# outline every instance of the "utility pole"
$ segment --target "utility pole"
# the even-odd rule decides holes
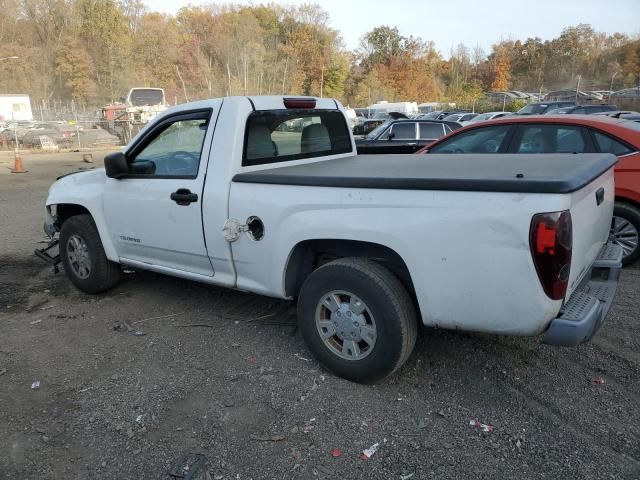
[[[577,81],[575,95],[575,102],[577,105],[578,99],[578,95],[581,78],[581,75],[578,75],[577,77]]]
[[[324,72],[324,64],[321,68],[321,76],[320,93],[320,97],[323,98],[323,90]]]
[[[609,94],[609,97],[613,92],[613,88],[614,80],[616,76],[619,72],[617,71],[615,72],[614,72],[611,78]]]
[[[177,64],[175,64],[176,71],[179,79],[181,83],[183,89],[183,93],[185,97],[185,100],[188,104],[189,100],[187,93],[185,84],[182,76],[180,72],[179,68]]]

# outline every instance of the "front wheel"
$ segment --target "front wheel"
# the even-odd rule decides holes
[[[67,275],[73,284],[83,292],[94,294],[110,289],[119,281],[121,273],[120,265],[107,259],[97,228],[91,216],[86,214],[71,217],[63,223],[60,233],[59,244],[61,260]]]
[[[399,280],[388,270],[374,261],[360,258],[344,258],[327,263],[313,272],[303,284],[298,301],[298,320],[301,332],[310,349],[324,366],[343,378],[362,383],[373,383],[390,375],[403,365],[413,350],[417,334],[417,323],[416,312],[411,298]]]
[[[640,211],[633,206],[623,203],[615,203],[610,234],[610,241],[621,246],[623,250],[623,263],[625,266],[634,263],[640,255],[639,241],[640,239]]]

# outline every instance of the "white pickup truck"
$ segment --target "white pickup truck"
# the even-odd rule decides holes
[[[38,250],[38,256],[62,263],[70,280],[83,292],[99,293],[116,285],[123,265],[274,297],[297,300],[299,327],[311,351],[330,370],[353,381],[374,382],[392,373],[406,361],[414,347],[419,323],[433,327],[527,336],[542,335],[545,343],[570,346],[589,340],[599,329],[613,300],[621,264],[622,249],[606,243],[613,211],[615,156],[603,154],[575,155],[357,155],[342,105],[333,99],[267,96],[214,99],[181,105],[161,113],[123,151],[105,157],[105,168],[62,176],[48,191],[45,231],[60,248],[57,258]]]

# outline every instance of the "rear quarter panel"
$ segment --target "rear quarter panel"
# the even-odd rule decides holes
[[[415,287],[423,323],[432,326],[506,334],[531,335],[542,332],[559,311],[562,302],[550,300],[542,290],[530,254],[528,234],[533,213],[568,209],[570,205],[569,195],[554,195],[465,192],[388,190],[231,183],[230,216],[245,222],[249,216],[259,216],[265,224],[265,237],[257,243],[245,235],[232,245],[238,288],[284,298],[284,277],[289,256],[296,244],[308,239],[341,239],[374,242],[391,248],[402,257],[409,269]]]

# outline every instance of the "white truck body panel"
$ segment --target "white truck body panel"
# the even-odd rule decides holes
[[[358,189],[240,184],[234,183],[231,190],[230,217],[243,219],[253,215],[260,216],[269,230],[262,241],[256,243],[246,235],[232,245],[238,288],[266,295],[282,295],[285,269],[289,254],[299,242],[312,239],[338,239],[377,242],[394,250],[404,259],[413,280],[424,324],[437,327],[519,335],[532,335],[542,332],[559,311],[562,302],[550,300],[541,287],[532,260],[528,241],[531,218],[535,213],[570,209],[572,198],[567,195],[432,191],[411,191]],[[604,237],[600,243],[587,246],[578,241],[580,252],[596,255],[604,242]],[[291,198],[299,199],[294,205]]]

